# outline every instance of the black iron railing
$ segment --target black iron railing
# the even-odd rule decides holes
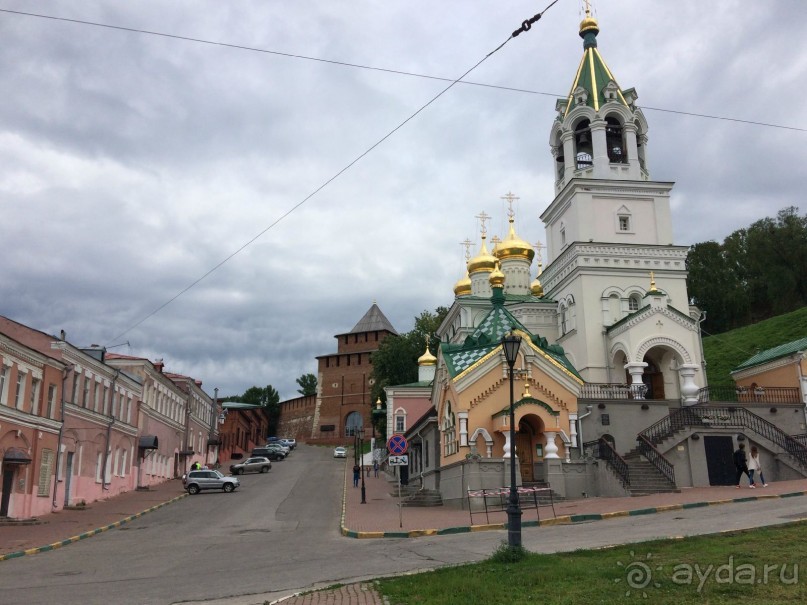
[[[630,487],[630,473],[628,465],[625,461],[618,453],[611,442],[604,438],[600,438],[597,442],[594,450],[596,458],[606,461],[607,465],[617,474],[626,490]]]
[[[675,485],[675,474],[673,465],[663,456],[645,436],[640,434],[637,439],[638,443],[637,451],[649,461],[657,470],[663,474],[672,485]]]
[[[740,428],[749,430],[767,439],[792,456],[807,471],[807,445],[789,435],[768,421],[742,407],[718,406],[694,406],[678,410],[667,417],[655,423],[640,433],[638,438],[645,437],[650,444],[655,446],[684,428]]]
[[[807,446],[807,434],[800,434],[798,435],[793,435],[792,437],[797,441],[803,445]]]
[[[801,395],[797,387],[729,387],[713,386],[700,389],[698,393],[698,403],[718,402],[723,403],[731,402],[738,403],[763,403],[767,404],[776,403],[801,403]]]

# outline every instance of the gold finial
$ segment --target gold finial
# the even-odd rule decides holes
[[[495,235],[491,238],[491,242],[495,245],[498,245],[502,240],[496,235]]]
[[[587,18],[591,16],[591,13],[590,0],[584,0],[585,12]]]
[[[479,219],[481,224],[481,235],[484,240],[487,234],[486,221],[492,217],[483,211],[479,214],[474,217]]]
[[[655,292],[659,291],[657,290],[655,281],[654,277],[654,273],[652,270],[650,273],[650,292]]]
[[[522,398],[526,398],[531,397],[531,393],[529,391],[529,383],[525,382]]]
[[[382,402],[379,395],[378,399],[377,397],[376,405],[376,409],[381,409],[382,405]]]
[[[511,192],[508,193],[500,197],[500,199],[504,200],[509,204],[508,213],[509,221],[511,224],[514,220],[514,214],[513,203],[521,198],[517,196]]]

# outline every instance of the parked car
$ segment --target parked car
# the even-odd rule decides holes
[[[347,450],[345,447],[339,446],[334,449],[333,456],[335,458],[346,458],[347,456]]]
[[[271,446],[266,446],[253,449],[252,453],[252,457],[264,457],[270,460],[282,460],[285,458],[285,454],[279,447]]]
[[[241,485],[237,477],[230,476],[226,476],[217,470],[207,470],[201,470],[189,471],[183,478],[183,485],[190,495],[196,494],[203,490],[217,489],[221,489],[225,492],[231,492]]]
[[[251,457],[241,463],[234,464],[230,466],[230,472],[234,475],[243,474],[247,472],[254,472],[267,473],[271,468],[271,460],[267,457]]]
[[[282,438],[284,439],[280,439],[280,443],[285,446],[289,447],[291,450],[295,449],[296,445],[296,439],[292,438],[291,439],[287,438]]]

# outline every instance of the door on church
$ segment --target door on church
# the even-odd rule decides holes
[[[665,399],[664,388],[664,378],[662,373],[656,365],[646,357],[645,360],[648,364],[643,373],[642,378],[643,383],[647,386],[647,390],[645,394],[646,399]]]
[[[532,438],[531,434],[520,432],[516,434],[516,454],[518,458],[521,478],[522,483],[534,481],[533,462],[533,453]]]

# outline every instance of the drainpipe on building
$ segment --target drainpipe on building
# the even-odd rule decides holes
[[[52,504],[53,509],[57,509],[57,502],[58,482],[63,463],[61,449],[62,445],[65,419],[65,390],[67,378],[70,373],[74,371],[75,365],[69,364],[63,370],[61,406],[61,423],[58,436],[57,447],[56,481],[55,481]]]
[[[218,407],[218,388],[214,388],[214,399],[210,417],[210,425],[209,430],[208,443],[205,450],[205,461],[206,465],[209,464],[209,457],[210,447],[209,443],[213,437],[215,424],[218,420],[218,415],[217,411]]]
[[[109,489],[108,465],[109,461],[111,436],[111,429],[115,422],[114,411],[114,399],[116,382],[121,371],[116,370],[111,384],[110,393],[110,421],[107,428],[106,438],[106,442],[102,480],[102,489],[108,491]]]
[[[581,459],[584,459],[585,455],[583,444],[584,444],[583,435],[582,420],[592,414],[593,406],[591,405],[586,405],[587,413],[578,416],[578,437],[580,445],[580,451]]]
[[[184,437],[185,451],[189,451],[190,449],[189,437],[192,405],[192,396],[190,384],[188,387],[189,391],[187,397],[187,409],[185,427],[185,433]],[[185,457],[185,462],[186,472],[190,470],[189,457],[187,454]],[[192,458],[191,454],[190,458]]]

